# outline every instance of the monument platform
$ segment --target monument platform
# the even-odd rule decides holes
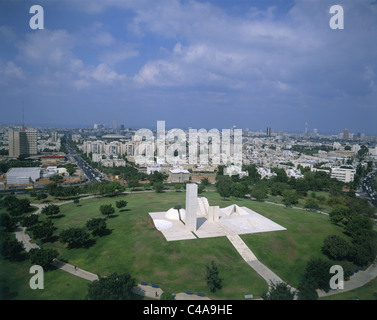
[[[244,234],[285,230],[287,229],[265,217],[246,207],[238,207],[236,204],[228,207],[219,209],[219,215],[216,221],[208,219],[208,216],[200,215],[196,218],[196,224],[195,231],[189,231],[186,227],[184,220],[176,218],[166,212],[153,212],[149,214],[153,220],[156,227],[163,234],[167,241],[185,240],[200,238],[206,238]]]

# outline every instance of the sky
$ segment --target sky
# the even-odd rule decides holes
[[[271,127],[273,131],[304,132],[306,121],[310,133],[316,128],[320,134],[340,133],[347,127],[350,132],[377,135],[377,0],[149,0],[16,0],[0,0],[0,124],[22,124],[22,107],[26,126],[91,127],[96,123],[111,126],[114,120],[131,128],[156,128],[158,120],[166,120],[166,128],[227,129],[233,127],[258,131]],[[29,12],[31,6],[37,4],[43,7],[44,29],[32,29],[29,23],[35,14]],[[329,23],[334,14],[329,11],[332,5],[342,5],[344,29],[332,29]]]

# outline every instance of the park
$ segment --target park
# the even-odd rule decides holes
[[[38,215],[40,222],[52,221],[56,228],[50,240],[44,242],[32,236],[32,241],[41,243],[43,248],[56,250],[60,259],[102,277],[115,273],[130,273],[138,282],[157,283],[164,291],[176,293],[189,291],[202,292],[211,299],[241,299],[250,294],[257,298],[268,290],[268,283],[251,267],[244,260],[226,236],[202,238],[180,241],[167,241],[162,233],[157,230],[149,213],[158,211],[162,212],[177,206],[185,207],[185,192],[167,191],[160,193],[144,191],[105,196],[98,195],[87,199],[83,197],[79,202],[71,200],[63,202],[51,196],[38,202],[43,203],[60,203],[59,212],[56,216],[45,214]],[[223,198],[216,192],[210,190],[204,194],[211,205],[226,207],[232,204],[252,210],[284,227],[287,230],[256,233],[240,234],[241,239],[263,264],[292,287],[296,289],[305,273],[305,268],[309,261],[315,259],[328,259],[322,251],[323,241],[330,235],[338,235],[346,240],[350,238],[342,232],[342,226],[330,222],[329,216],[300,208],[291,208],[262,201],[256,201],[246,198]],[[29,271],[30,266],[27,261],[3,261],[2,265],[7,277],[1,279],[3,287],[9,287],[10,293],[17,294],[16,299],[85,299],[89,281],[84,280],[65,273],[58,269],[49,270],[45,274],[45,290],[31,290],[28,286],[30,276]],[[57,236],[71,227],[84,228],[89,220],[102,219],[104,215],[99,208],[105,205],[111,205],[115,209],[106,217],[106,227],[108,231],[101,235],[91,235],[86,245],[77,247],[68,245]],[[205,280],[205,269],[211,262],[215,262],[222,280],[222,288],[214,292],[210,291]],[[127,201],[126,207],[116,208],[116,202]]]

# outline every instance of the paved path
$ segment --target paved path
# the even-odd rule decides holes
[[[285,282],[257,259],[257,258],[240,237],[240,236],[227,228],[227,238],[232,244],[242,257],[268,284],[270,287],[270,282]],[[364,285],[376,277],[377,277],[377,261],[364,271],[360,271],[349,280],[344,282],[344,289],[331,290],[327,293],[321,290],[317,290],[319,297],[327,296],[341,293],[355,289]],[[52,264],[57,267],[76,276],[86,279],[90,281],[99,280],[97,275],[76,267],[70,264],[55,259]],[[134,288],[134,292],[140,295],[158,299],[163,292],[160,288],[156,288],[139,284],[138,286]],[[24,243],[25,250],[28,251],[32,248],[39,248],[37,245],[30,242],[30,237],[24,233],[26,228],[19,226],[15,230],[15,234],[18,241]],[[185,293],[176,293],[176,300],[209,300],[209,297],[202,297],[195,295],[189,295]],[[38,207],[38,210],[32,214],[40,214],[43,207],[47,206],[49,204],[32,204],[30,205]],[[55,205],[61,205],[73,202],[73,200],[70,200],[59,203]],[[85,198],[91,198],[96,196],[90,196]],[[328,215],[327,213],[319,212],[319,213]],[[296,289],[290,286],[290,288],[296,291]],[[276,205],[280,205],[282,204],[270,203]],[[304,210],[303,208],[296,208]]]
[[[90,281],[98,280],[98,276],[97,275],[76,267],[76,266],[67,263],[59,260],[55,258],[51,264],[56,267],[70,273],[74,275]],[[26,228],[25,227],[17,226],[17,227],[14,232],[17,240],[23,243],[25,249],[28,253],[31,249],[35,248],[39,249],[39,246],[34,243],[29,242],[31,241],[30,237],[26,234],[25,233]]]
[[[262,263],[258,259],[250,249],[241,238],[240,236],[225,226],[221,226],[227,234],[228,239],[244,260],[250,267],[252,267],[267,283],[270,287],[271,281],[275,283],[280,282],[285,282]],[[290,287],[293,289],[295,288]]]
[[[322,290],[317,290],[317,292],[319,297],[323,297],[346,292],[360,287],[363,286],[372,280],[377,277],[377,260],[375,260],[375,262],[369,266],[366,270],[362,271],[360,271],[349,278],[351,279],[349,280],[344,282],[344,289],[331,290],[327,293]]]
[[[71,264],[66,263],[55,258],[51,264],[56,267],[69,273],[78,277],[91,281],[97,280],[99,279],[98,275],[92,273],[77,267]]]

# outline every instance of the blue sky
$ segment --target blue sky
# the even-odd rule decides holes
[[[0,123],[21,124],[23,100],[25,107],[25,121],[28,126],[91,126],[95,123],[111,125],[114,119],[127,127],[142,128],[155,128],[157,120],[166,120],[166,128],[229,128],[235,125],[240,129],[265,130],[268,125],[275,131],[303,132],[307,121],[310,132],[316,127],[319,133],[339,133],[345,129],[377,136],[377,2],[373,0],[304,0],[300,1],[278,0],[219,0],[215,1],[193,0],[140,0],[136,1],[118,0],[57,0],[19,1],[1,0],[0,5]],[[45,30],[32,30],[29,26],[30,6],[40,4],[44,10]],[[331,30],[329,7],[340,3],[344,9],[344,30]]]

